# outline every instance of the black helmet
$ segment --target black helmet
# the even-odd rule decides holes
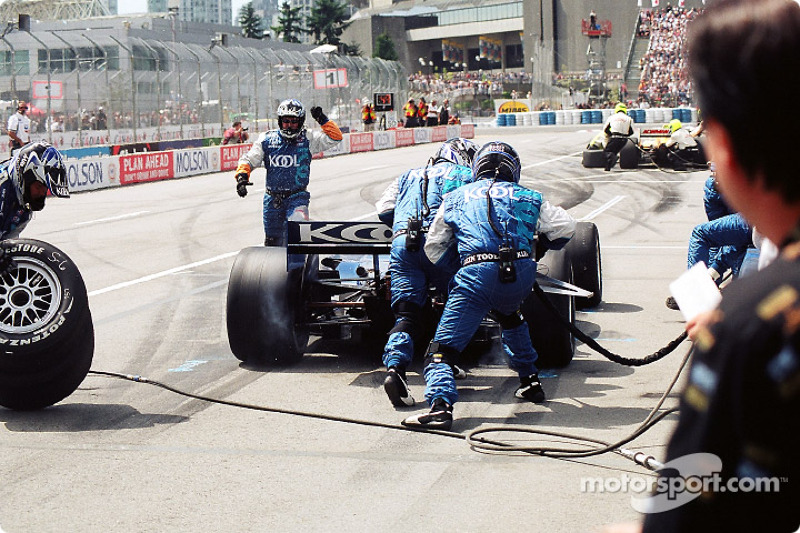
[[[497,179],[517,183],[520,181],[521,165],[519,156],[513,147],[504,142],[498,141],[493,141],[486,144],[475,154],[475,158],[472,165],[473,173],[476,179]]]

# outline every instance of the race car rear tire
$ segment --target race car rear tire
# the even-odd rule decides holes
[[[628,139],[628,142],[624,145],[619,154],[619,160],[620,168],[625,169],[635,169],[639,167],[641,153],[637,145],[632,140]]]
[[[583,289],[594,293],[590,298],[576,298],[576,305],[578,309],[583,309],[597,306],[602,300],[602,270],[599,235],[596,225],[592,222],[578,221],[576,227],[575,234],[565,247],[572,263],[574,284]]]
[[[287,253],[284,247],[258,247],[246,248],[237,255],[230,275],[227,295],[226,318],[229,344],[234,355],[241,361],[256,364],[292,364],[301,360],[308,344],[309,334],[304,318],[306,286],[303,273],[313,267],[313,261],[287,271]]]
[[[14,262],[14,266],[0,277],[0,405],[13,409],[28,410],[43,408],[62,400],[76,390],[90,369],[94,350],[94,333],[85,284],[76,266],[66,254],[51,244],[31,239],[6,240],[5,245]]]
[[[585,149],[582,156],[582,163],[583,167],[588,168],[604,168],[606,163],[605,151],[601,150],[597,150]]]
[[[521,311],[528,325],[532,343],[538,354],[537,368],[551,368],[567,366],[572,360],[575,348],[575,337],[561,322],[558,317],[553,315],[535,293],[531,293],[522,303]],[[547,252],[539,263],[539,272],[559,280],[573,283],[573,271],[569,255],[563,250]],[[575,319],[575,306],[574,297],[549,293],[545,293],[546,298],[558,309],[558,316],[572,324]]]

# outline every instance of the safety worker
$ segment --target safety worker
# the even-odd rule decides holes
[[[47,193],[60,198],[69,198],[69,192],[66,169],[60,152],[47,142],[34,142],[26,145],[19,149],[10,160],[0,163],[0,274],[4,274],[13,265],[3,240],[17,238],[30,220],[33,212],[43,210]]]
[[[428,296],[428,287],[434,287],[438,295],[446,295],[448,283],[460,266],[454,253],[434,266],[424,254],[425,235],[440,206],[444,195],[473,180],[471,162],[479,146],[464,138],[454,138],[443,143],[425,167],[411,169],[394,180],[386,190],[376,205],[380,220],[392,226],[394,235],[390,254],[391,304],[396,320],[384,349],[383,360],[387,370],[383,388],[395,407],[412,406],[415,401],[407,386],[406,369],[414,356],[414,347],[422,328],[422,312]]]
[[[260,135],[249,151],[240,157],[236,172],[236,190],[240,197],[247,196],[247,186],[251,185],[250,176],[253,169],[263,164],[266,168],[266,188],[263,200],[263,222],[265,234],[265,246],[283,246],[286,242],[287,220],[301,221],[309,219],[308,207],[310,196],[307,190],[309,180],[312,155],[330,149],[343,139],[342,133],[337,125],[325,115],[319,106],[311,107],[310,114],[321,127],[322,131],[305,129],[306,112],[302,103],[294,98],[281,101],[277,109],[278,129],[266,131]]]
[[[706,163],[705,157],[702,150],[695,137],[692,133],[685,128],[680,120],[673,119],[662,127],[669,130],[671,137],[657,148],[656,156],[656,161],[659,166],[664,166],[668,165],[677,170],[685,170],[687,165],[696,164],[702,164]]]
[[[364,126],[364,131],[373,131],[376,120],[376,115],[373,107],[370,101],[365,99],[363,100],[364,104],[362,108],[362,122]]]
[[[7,124],[7,131],[10,141],[10,146],[12,155],[16,149],[17,150],[30,141],[31,120],[26,115],[28,108],[27,103],[20,101],[16,112],[9,117]]]
[[[415,102],[413,98],[410,98],[403,108],[405,119],[405,127],[408,128],[416,127],[419,125],[418,120],[418,109]]]
[[[431,407],[430,412],[405,418],[405,426],[449,429],[453,419],[452,410],[458,396],[451,364],[455,363],[490,310],[501,327],[504,347],[510,358],[510,367],[518,373],[520,380],[515,397],[539,404],[546,399],[535,362],[538,356],[531,343],[528,326],[520,312],[520,305],[531,293],[536,273],[535,250],[560,249],[574,236],[576,222],[564,209],[551,205],[539,192],[520,186],[521,161],[515,149],[505,142],[493,141],[485,145],[476,153],[472,168],[476,181],[462,187],[445,197],[430,227],[425,245],[425,253],[434,265],[446,258],[450,246],[455,241],[461,265],[453,280],[449,296],[435,334],[424,359],[425,397]]]
[[[603,126],[602,131],[605,133],[606,141],[604,150],[606,159],[605,171],[609,171],[616,163],[617,156],[634,132],[633,125],[633,119],[627,113],[627,107],[624,103],[620,102],[615,107],[614,113],[608,117]]]
[[[427,126],[427,119],[429,107],[424,97],[420,97],[420,102],[418,108],[418,120],[419,126]]]

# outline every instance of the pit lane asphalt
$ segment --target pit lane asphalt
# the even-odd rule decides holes
[[[232,408],[189,399],[146,385],[89,375],[80,388],[60,404],[37,413],[0,410],[0,530],[14,532],[377,531],[591,531],[606,523],[639,519],[622,484],[651,479],[651,473],[614,454],[570,461],[513,454],[477,453],[455,439]],[[256,369],[243,366],[230,352],[225,329],[225,304],[228,274],[237,251],[262,242],[261,201],[263,171],[259,170],[246,199],[237,197],[231,172],[73,195],[69,200],[50,199],[45,210],[37,214],[23,236],[47,241],[66,251],[79,266],[89,290],[96,337],[93,370],[138,374],[190,392],[230,400],[395,424],[426,406],[396,411],[384,395],[379,351],[348,342],[315,342],[301,364],[286,368]],[[639,358],[660,348],[683,330],[681,315],[664,307],[669,283],[686,268],[686,242],[693,225],[703,220],[702,185],[707,173],[583,169],[579,152],[595,132],[579,127],[477,129],[478,143],[501,138],[521,152],[524,184],[537,189],[578,218],[594,221],[600,230],[605,294],[599,308],[577,313],[578,326],[615,353]],[[673,376],[689,344],[656,364],[634,369],[610,363],[581,344],[570,367],[546,373],[547,404],[538,406],[513,399],[517,381],[496,350],[483,356],[459,386],[462,398],[455,408],[454,432],[498,424],[531,426],[612,441],[628,434],[645,418]],[[341,156],[312,162],[311,217],[320,220],[372,220],[375,201],[391,180],[407,168],[424,164],[436,145]],[[676,418],[671,417],[628,446],[661,459]],[[415,398],[422,399],[421,361],[416,361],[408,376]],[[537,443],[525,435],[502,436],[516,443]],[[605,492],[587,490],[586,481],[600,480]],[[678,404],[673,392],[664,408]]]

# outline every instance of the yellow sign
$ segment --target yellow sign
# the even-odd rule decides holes
[[[513,100],[502,103],[498,110],[498,113],[512,113],[529,112],[530,110],[527,104],[514,100]]]

